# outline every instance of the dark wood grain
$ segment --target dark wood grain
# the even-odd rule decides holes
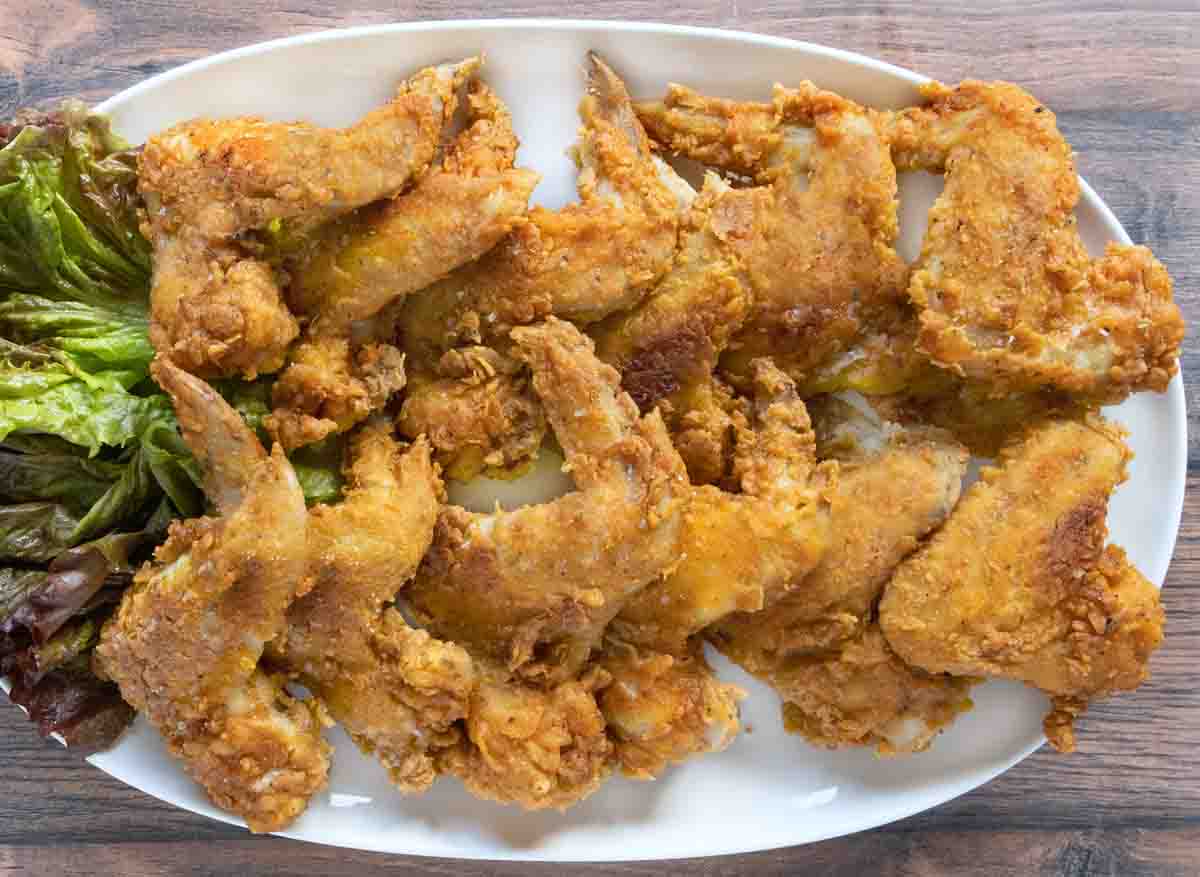
[[[601,0],[577,5],[525,0],[483,7],[460,0],[356,0],[337,12],[320,0],[0,0],[0,117],[23,105],[48,105],[69,94],[98,100],[153,73],[210,53],[270,38],[334,27],[405,20],[562,15],[614,19],[625,18],[738,28],[823,43],[872,55],[950,81],[968,76],[1012,79],[1030,88],[1058,112],[1061,126],[1077,150],[1080,170],[1111,205],[1135,241],[1149,244],[1173,272],[1177,297],[1192,323],[1200,321],[1200,8],[1195,0],[949,3],[711,0],[676,6],[640,0]],[[1195,669],[1200,653],[1200,428],[1200,341],[1187,341],[1184,364],[1191,415],[1188,498],[1177,552],[1165,587],[1168,639],[1153,663],[1154,679],[1135,695],[1095,707],[1083,722],[1080,753],[1067,757],[1039,753],[991,784],[935,810],[860,836],[769,853],[673,863],[580,867],[589,874],[783,875],[806,871],[834,874],[1192,874],[1200,871],[1200,698]],[[576,869],[386,857],[261,838],[170,808],[118,783],[34,737],[16,709],[0,706],[0,874],[118,875],[382,873],[400,868],[418,874],[574,874]]]

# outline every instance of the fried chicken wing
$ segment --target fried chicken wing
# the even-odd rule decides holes
[[[459,646],[434,640],[427,633],[410,628],[395,608],[384,608],[415,571],[430,542],[440,505],[441,485],[426,442],[420,440],[402,453],[385,422],[366,424],[352,439],[346,494],[341,503],[310,509],[307,575],[309,591],[289,607],[286,630],[273,643],[268,656],[301,680],[364,751],[374,753],[387,768],[394,783],[404,791],[422,791],[435,780],[434,754],[458,742],[457,721],[465,716],[476,676],[471,660]]]
[[[467,124],[446,151],[440,165],[419,180],[411,190],[388,201],[373,204],[325,229],[316,247],[296,265],[287,299],[297,313],[319,318],[326,331],[348,330],[354,321],[370,318],[391,302],[434,283],[458,267],[479,258],[509,233],[522,215],[540,175],[531,170],[514,167],[518,142],[507,107],[484,82],[473,80],[467,95]]]
[[[991,384],[998,392],[1050,387],[1113,403],[1138,390],[1164,390],[1175,373],[1184,326],[1166,270],[1146,248],[1110,244],[1104,256],[1091,261],[1080,238],[1073,213],[1079,197],[1079,184],[1070,148],[1057,130],[1054,114],[1021,89],[1010,83],[966,81],[954,88],[931,82],[920,87],[927,104],[893,114],[889,124],[897,166],[945,173],[945,188],[930,211],[928,227],[908,291],[920,318],[919,345],[938,365]]]
[[[1037,423],[1057,419],[1082,417],[1097,410],[1096,404],[1057,390],[1019,391],[997,396],[994,388],[983,382],[959,379],[941,371],[944,379],[915,384],[900,393],[871,397],[871,404],[885,414],[888,419],[905,423],[930,425],[950,432],[977,457],[995,458],[1011,438]]]
[[[657,413],[640,419],[631,399],[619,389],[617,372],[594,357],[592,342],[571,324],[552,318],[541,325],[514,329],[515,350],[532,368],[534,386],[544,404],[578,490],[549,503],[481,515],[450,505],[440,516],[430,552],[404,598],[420,622],[434,634],[463,644],[475,655],[489,658],[528,677],[555,681],[575,676],[597,644],[606,625],[631,596],[670,569],[676,560],[687,490],[686,474]]]
[[[746,401],[715,373],[706,378],[681,388],[669,407],[670,429],[673,443],[685,464],[690,479],[694,485],[724,484],[731,480],[738,429],[747,421]]]
[[[472,793],[484,799],[518,804],[527,809],[565,809],[592,794],[611,773],[613,744],[608,737],[605,720],[597,705],[595,692],[610,682],[607,672],[592,666],[578,679],[569,679],[543,689],[510,679],[499,667],[484,675],[474,693],[466,723],[467,741],[439,756],[440,770],[459,777]]]
[[[356,326],[485,253],[498,243],[522,216],[538,176],[531,171],[513,168],[517,143],[506,106],[483,83],[474,80],[470,90],[468,124],[451,145],[439,167],[420,180],[413,189],[388,201],[371,205],[324,229],[314,249],[290,269],[294,278],[287,295],[293,309],[310,320],[273,392],[275,407],[266,427],[289,449],[345,431],[384,405],[404,384],[400,352],[391,346],[390,319],[381,319],[381,327],[371,327],[372,343],[353,342]],[[391,363],[390,376],[380,374],[383,362]]]
[[[753,612],[782,597],[789,587],[805,578],[820,561],[830,540],[830,499],[837,482],[837,463],[815,463],[815,439],[804,403],[797,396],[794,383],[766,359],[754,363],[756,393],[754,427],[741,429],[734,471],[742,493],[728,493],[714,486],[695,487],[684,515],[678,565],[666,577],[633,596],[614,620],[610,630],[620,639],[671,654],[685,653],[685,639],[734,612]]]
[[[837,489],[832,501],[831,544],[815,570],[760,613],[735,613],[708,630],[708,637],[725,655],[772,686],[783,700],[786,727],[823,746],[873,745],[885,753],[917,751],[926,747],[938,730],[969,705],[966,682],[910,669],[888,649],[874,620],[874,605],[897,564],[949,515],[958,498],[968,459],[964,448],[936,432],[903,429],[838,405],[836,413],[822,412],[822,451],[836,455],[841,465]]]
[[[507,355],[510,328],[535,322],[551,314],[583,324],[634,305],[668,268],[676,250],[678,222],[694,193],[668,166],[652,154],[622,81],[596,55],[590,55],[589,92],[579,107],[583,125],[574,155],[581,169],[578,180],[580,201],[555,212],[535,207],[504,241],[483,258],[407,299],[399,320],[401,344],[423,374],[437,374],[440,359],[448,349],[488,345]],[[452,405],[457,414],[454,432],[442,432],[438,455],[449,471],[468,476],[480,470],[480,460],[507,466],[523,462],[515,456],[518,449],[536,450],[532,432],[524,427],[541,419],[523,414],[514,424],[522,432],[512,435],[492,404],[458,404],[464,396],[475,402],[487,398],[480,388],[454,388],[451,380],[424,383],[429,402],[410,406],[413,412]],[[520,376],[498,373],[487,379],[492,394],[503,400],[518,400],[526,412],[536,403]]]
[[[284,302],[272,270],[240,248],[237,235],[279,221],[317,224],[375,200],[392,196],[432,160],[450,98],[459,82],[479,65],[475,58],[459,64],[425,69],[403,84],[394,100],[345,130],[325,129],[301,122],[276,123],[254,118],[188,121],[149,138],[139,158],[139,187],[147,203],[149,218],[145,231],[155,247],[151,334],[156,349],[190,371],[205,375],[242,374],[248,378],[279,369],[299,327]]]
[[[217,239],[202,239],[193,228],[160,232],[153,227],[144,230],[154,244],[150,338],[156,350],[192,372],[209,377],[239,374],[249,380],[282,368],[288,346],[299,334],[299,324],[284,304],[274,272],[268,264],[249,257],[235,244]]]
[[[1156,589],[1128,564],[1120,548],[1105,548],[1107,507],[1110,494],[1125,477],[1130,454],[1119,428],[1096,416],[1083,421],[1059,421],[1040,426],[1002,452],[996,468],[986,468],[943,527],[922,549],[900,566],[888,586],[880,606],[880,623],[890,645],[906,662],[931,672],[1011,678],[1039,687],[1055,699],[1056,709],[1047,717],[1046,732],[1057,749],[1073,749],[1072,719],[1089,700],[1136,687],[1147,677],[1148,659],[1162,639],[1163,614]]]
[[[930,674],[906,665],[888,646],[876,623],[870,625],[858,636],[839,645],[832,653],[791,656],[772,668],[766,678],[783,700],[782,713],[785,730],[801,735],[814,744],[833,749],[849,746],[874,746],[881,755],[895,755],[919,752],[928,748],[937,734],[972,706],[968,691],[977,680]]]
[[[707,403],[713,391],[707,389],[720,356],[752,308],[752,291],[741,261],[741,252],[761,243],[764,222],[774,199],[766,188],[734,189],[711,173],[682,223],[679,251],[668,274],[635,309],[613,315],[590,329],[601,359],[615,366],[622,375],[622,385],[643,412],[661,404],[671,432],[696,429],[695,417],[685,426],[684,422],[694,403]],[[706,448],[693,460],[684,460],[703,479],[714,467]],[[718,443],[731,432],[718,422],[715,426]]]
[[[736,334],[720,362],[736,385],[750,383],[749,363],[757,357],[770,356],[808,392],[808,382],[817,380],[880,322],[894,321],[894,310],[903,303],[908,270],[893,247],[898,232],[895,172],[880,114],[805,82],[793,90],[776,86],[773,104],[742,103],[704,96],[678,85],[672,85],[663,101],[637,104],[638,114],[650,135],[677,152],[769,185],[774,199],[759,246],[746,250],[743,263],[754,292],[754,305],[744,327]]]
[[[605,651],[598,661],[614,678],[601,695],[600,705],[615,737],[617,758],[625,774],[644,779],[659,775],[672,763],[726,747],[738,733],[738,688],[718,682],[692,635],[737,610],[754,611],[781,597],[789,584],[800,580],[816,566],[829,539],[829,497],[836,480],[836,464],[815,465],[813,433],[805,407],[789,378],[765,360],[754,364],[756,389],[754,428],[740,429],[734,473],[744,493],[727,493],[713,486],[695,487],[684,517],[679,564],[673,571],[632,598],[610,625]]]
[[[486,470],[508,470],[536,456],[547,431],[544,409],[532,388],[527,369],[521,361],[488,347],[476,346],[449,350],[440,359],[435,376],[416,374],[408,389],[397,420],[397,429],[408,437],[427,436],[444,466],[448,478],[467,482]]]
[[[678,220],[688,205],[690,190],[663,161],[655,159],[621,80],[594,54],[589,56],[588,94],[579,106],[583,125],[575,155],[581,168],[578,183],[580,201],[555,212],[536,207],[503,243],[481,260],[458,271],[409,299],[400,320],[406,351],[425,362],[435,362],[444,350],[456,346],[483,343],[505,345],[511,327],[533,323],[551,314],[580,323],[590,322],[631,306],[667,271],[676,250]]]
[[[693,639],[679,654],[663,654],[611,639],[596,662],[613,678],[600,694],[599,703],[614,742],[614,756],[623,774],[638,779],[654,779],[671,765],[705,753],[722,751],[734,740],[739,729],[738,701],[746,694],[734,685],[720,682],[704,657],[702,643]]]
[[[756,652],[765,663],[772,656],[828,649],[862,631],[872,616],[873,608],[894,568],[919,545],[920,539],[940,525],[957,503],[968,459],[964,448],[938,431],[905,428],[880,419],[872,409],[839,400],[818,400],[815,404],[820,452],[839,461],[838,483],[832,497],[830,537],[827,550],[814,571],[791,587],[767,612],[736,614],[720,625],[723,641],[736,661]]]
[[[289,697],[280,680],[257,669],[263,647],[283,629],[287,608],[302,586],[307,545],[306,508],[296,475],[278,447],[268,456],[251,430],[214,390],[161,358],[153,367],[155,377],[173,398],[185,439],[205,471],[205,490],[220,516],[173,523],[167,542],[157,550],[155,564],[143,568],[105,629],[95,654],[102,670],[119,685],[123,697],[161,733],[167,746],[216,804],[243,817],[254,832],[286,828],[304,809],[310,796],[326,784],[329,760],[317,707]]]
[[[386,405],[391,397],[407,385],[404,355],[390,343],[376,341],[358,344],[348,335],[311,333],[290,350],[287,367],[272,387],[273,412],[265,418],[264,425],[272,436],[289,451],[346,431]]]

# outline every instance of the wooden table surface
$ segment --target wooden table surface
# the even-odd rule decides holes
[[[96,100],[182,62],[252,42],[333,27],[408,20],[506,16],[562,16],[652,20],[733,28],[813,41],[874,56],[952,82],[967,76],[1016,80],[1051,106],[1078,155],[1079,169],[1114,210],[1135,242],[1150,245],[1174,274],[1176,297],[1193,324],[1200,323],[1200,11],[1197,0],[992,2],[907,4],[895,2],[714,0],[677,6],[641,0],[593,0],[575,5],[529,0],[482,6],[459,0],[356,0],[339,4],[312,0],[0,0],[0,118],[23,105],[49,105],[68,95]],[[788,874],[811,870],[834,874],[1194,874],[1200,868],[1200,690],[1194,682],[1200,639],[1200,431],[1197,427],[1200,343],[1194,331],[1185,347],[1191,434],[1187,501],[1176,555],[1166,582],[1167,640],[1153,662],[1153,679],[1135,695],[1093,708],[1082,723],[1080,752],[1068,757],[1041,751],[994,782],[938,809],[859,836],[759,854],[671,863],[540,867],[379,856],[257,836],[174,809],[120,784],[34,735],[14,707],[0,703],[0,873],[57,875],[306,874],[406,872],[421,874]]]

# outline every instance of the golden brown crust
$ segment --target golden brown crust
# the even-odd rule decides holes
[[[279,369],[299,327],[285,304],[272,269],[243,251],[235,241],[238,234],[284,220],[315,224],[399,191],[411,177],[424,171],[433,156],[445,118],[453,109],[453,93],[463,79],[477,68],[477,59],[458,65],[423,70],[403,85],[395,99],[345,130],[323,129],[304,123],[270,123],[254,117],[186,122],[151,137],[139,156],[139,186],[150,210],[145,230],[155,247],[151,337],[157,349],[190,371],[207,376],[240,374],[249,379]]]
[[[274,411],[266,423],[269,430],[289,449],[347,430],[383,406],[404,384],[401,353],[387,343],[366,343],[360,335],[390,342],[393,313],[406,296],[439,280],[458,267],[479,258],[505,236],[524,213],[527,199],[538,179],[533,172],[511,168],[518,145],[507,109],[488,87],[475,81],[469,94],[470,124],[452,143],[439,167],[419,181],[414,189],[391,200],[369,206],[321,231],[314,248],[289,268],[294,279],[287,296],[293,308],[310,320],[273,392]]]
[[[704,95],[678,83],[670,83],[664,100],[637,102],[634,109],[650,137],[674,151],[706,164],[751,176],[759,174],[779,149],[784,139],[774,105],[766,103],[740,102]]]
[[[784,701],[785,726],[818,744],[831,747],[869,744],[886,753],[919,751],[929,745],[935,733],[968,705],[966,683],[935,677],[908,667],[884,645],[873,617],[874,606],[894,568],[948,515],[956,502],[968,458],[963,448],[941,434],[859,422],[840,410],[832,417],[827,403],[821,407],[820,441],[824,453],[836,453],[841,463],[837,489],[832,498],[831,544],[815,570],[758,613],[735,613],[709,629],[707,636],[725,655],[772,686]]]
[[[1055,697],[1051,699],[1051,709],[1043,719],[1043,731],[1049,743],[1060,753],[1069,753],[1075,751],[1076,741],[1074,722],[1085,712],[1088,703],[1086,699]]]
[[[331,756],[330,748],[321,735],[327,720],[316,701],[299,701],[287,693],[283,679],[257,672],[248,679],[243,690],[244,703],[238,713],[212,717],[204,734],[163,734],[168,750],[181,760],[188,775],[203,787],[215,805],[243,817],[252,832],[261,833],[285,829],[304,811],[310,798],[326,786]]]
[[[348,490],[341,504],[315,506],[309,514],[308,592],[289,607],[287,629],[271,644],[270,658],[302,681],[364,751],[374,753],[387,768],[393,782],[405,792],[423,791],[435,780],[435,753],[458,743],[457,721],[465,717],[476,677],[472,661],[457,644],[438,642],[423,631],[413,630],[395,610],[384,607],[412,575],[428,547],[440,505],[441,485],[426,442],[420,440],[402,453],[385,423],[366,424],[353,438],[347,472]]]
[[[678,563],[672,571],[631,598],[609,627],[620,640],[674,654],[683,654],[685,639],[734,612],[754,612],[781,598],[791,585],[802,580],[822,558],[830,539],[830,498],[837,485],[837,463],[815,464],[815,439],[804,403],[797,396],[793,382],[766,360],[755,363],[757,392],[754,428],[741,429],[733,477],[742,493],[729,493],[712,486],[693,488],[683,518]]]
[[[348,336],[314,335],[306,338],[292,349],[288,366],[272,387],[272,403],[275,407],[263,422],[271,436],[289,451],[321,440],[333,434],[344,432],[385,406],[392,395],[404,388],[407,380],[402,352],[388,344],[365,344],[357,347]]]
[[[578,184],[580,201],[555,212],[535,207],[504,242],[478,262],[409,298],[400,318],[405,351],[424,362],[435,362],[444,350],[458,345],[507,343],[508,330],[554,315],[579,322],[591,322],[634,304],[668,268],[676,248],[677,224],[682,208],[672,188],[674,174],[652,156],[648,141],[632,113],[627,93],[616,75],[593,55],[589,91],[579,108],[583,124],[576,152],[581,168]]]
[[[526,368],[519,361],[491,349],[479,346],[449,350],[439,360],[437,375],[414,374],[395,425],[407,437],[427,436],[448,478],[467,481],[485,470],[510,470],[536,455],[548,430],[541,401],[533,391]]]
[[[1107,505],[1112,490],[1124,479],[1130,454],[1119,428],[1095,416],[1084,421],[1057,421],[1033,429],[1026,438],[1002,451],[998,468],[985,469],[940,532],[896,571],[880,606],[880,619],[889,643],[907,662],[932,672],[1004,677],[1024,681],[1056,697],[1079,703],[1136,686],[1146,678],[1148,657],[1161,641],[1163,617],[1156,589],[1135,570],[1117,547],[1105,548]],[[1060,743],[1071,745],[1066,710],[1048,721]]]
[[[784,726],[788,731],[802,735],[812,743],[832,749],[854,746],[873,746],[882,755],[898,755],[926,750],[937,734],[972,706],[968,691],[977,680],[929,674],[905,665],[890,649],[876,625],[871,625],[856,637],[838,645],[832,652],[798,656],[766,669],[764,676],[781,696]]]
[[[319,319],[322,333],[347,332],[354,321],[368,319],[395,300],[430,285],[462,265],[479,258],[507,235],[525,212],[527,200],[539,178],[535,171],[513,168],[518,143],[507,108],[487,86],[477,80],[470,86],[468,125],[453,141],[439,165],[419,180],[411,190],[389,200],[372,204],[322,230],[315,246],[290,268],[293,279],[287,298],[295,312]]]
[[[895,396],[874,397],[871,403],[890,419],[906,423],[928,424],[949,431],[976,456],[994,459],[1014,435],[1018,435],[1040,422],[1059,419],[1079,419],[1098,411],[1098,404],[1055,390],[1021,391],[997,395],[994,389],[984,382],[960,380],[942,371],[944,379]]]
[[[968,458],[963,448],[941,436],[903,431],[873,438],[880,443],[877,451],[858,449],[842,455],[837,488],[832,497],[831,530],[828,550],[814,571],[804,579],[791,582],[789,590],[766,611],[754,614],[736,614],[717,625],[714,635],[722,651],[740,663],[764,665],[797,654],[831,648],[863,629],[890,575],[903,558],[913,551],[925,535],[938,527],[956,505]]]
[[[711,174],[682,222],[680,247],[672,267],[642,303],[632,310],[610,316],[588,330],[596,340],[598,356],[621,371],[622,385],[644,413],[659,405],[694,483],[713,483],[726,475],[735,424],[728,393],[713,374],[719,358],[752,309],[753,295],[740,255],[766,233],[761,225],[771,206],[771,193],[763,188],[734,190]]]
[[[576,675],[610,620],[630,597],[671,567],[676,559],[686,485],[682,464],[671,446],[661,419],[654,414],[640,419],[630,398],[619,390],[617,372],[595,359],[590,341],[571,324],[553,319],[541,325],[513,331],[517,349],[532,369],[534,384],[564,451],[578,490],[549,503],[482,515],[449,505],[440,516],[432,547],[405,598],[419,620],[435,634],[463,643],[471,651],[530,678],[559,680]]]
[[[298,323],[285,306],[273,271],[267,264],[246,257],[234,244],[204,240],[193,229],[185,229],[174,236],[154,235],[155,246],[150,337],[157,351],[191,372],[207,377],[239,373],[252,381],[259,373],[272,373],[282,367],[287,347],[299,333]]]
[[[485,799],[518,804],[527,809],[565,809],[592,794],[612,772],[612,744],[607,735],[605,721],[597,705],[595,692],[609,683],[609,677],[601,668],[592,668],[578,679],[561,682],[546,690],[504,680],[503,673],[494,678],[484,677],[474,694],[466,723],[467,742],[440,755],[439,769],[460,778],[473,794]]]
[[[740,688],[719,681],[705,659],[701,643],[693,640],[677,656],[644,650],[610,639],[596,662],[613,678],[597,699],[615,744],[614,757],[623,774],[638,779],[655,779],[670,766],[702,754],[724,750],[734,739],[739,729],[738,701],[746,696]]]
[[[1059,134],[1053,114],[1017,85],[967,80],[952,89],[935,82],[921,87],[928,104],[892,115],[889,125],[898,166],[946,173],[945,188],[930,211],[928,228],[908,292],[920,316],[919,345],[937,364],[1005,391],[1053,387],[1103,402],[1115,402],[1137,390],[1163,390],[1175,372],[1184,326],[1165,268],[1144,248],[1109,244],[1104,257],[1090,261],[1079,235],[1073,213],[1080,192],[1070,147]]]
[[[152,372],[172,395],[218,516],[177,523],[103,632],[96,663],[146,715],[212,799],[263,831],[286,826],[327,779],[329,755],[320,727],[335,718],[403,792],[424,792],[441,773],[458,776],[475,795],[532,809],[568,807],[592,794],[615,769],[641,780],[733,741],[741,691],[718,680],[703,655],[706,640],[779,693],[785,728],[825,747],[869,746],[886,755],[919,751],[970,705],[969,690],[983,675],[1020,679],[1052,696],[1043,729],[1058,750],[1075,747],[1074,721],[1095,697],[1138,686],[1163,632],[1159,596],[1116,546],[1105,547],[1107,502],[1129,459],[1119,433],[1093,410],[1140,389],[1164,389],[1174,373],[1183,326],[1166,271],[1145,248],[1115,246],[1091,261],[1073,224],[1080,185],[1052,115],[1007,83],[927,84],[927,105],[883,114],[804,82],[763,104],[718,100],[672,85],[664,101],[634,107],[620,78],[593,54],[577,148],[579,202],[557,211],[525,207],[538,177],[513,167],[518,144],[506,108],[483,83],[471,82],[467,124],[452,141],[450,118],[477,61],[421,71],[385,106],[343,132],[253,119],[190,122],[153,137],[141,160],[155,260],[152,338],[161,355]],[[438,463],[454,478],[518,470],[540,447],[551,423],[577,490],[552,502],[483,514],[445,505]],[[307,512],[284,450],[354,429],[344,502]],[[947,174],[914,272],[897,256],[896,165]],[[279,444],[269,456],[231,408],[193,375],[272,373],[285,364],[266,426]],[[698,194],[654,153],[646,129],[669,149],[717,167]],[[968,453],[960,442],[1000,458],[956,508]],[[405,452],[382,417],[359,427],[408,382],[395,425],[414,442]],[[290,245],[268,264],[265,235]],[[300,702],[285,687],[301,681],[314,696]]]
[[[750,383],[749,361],[769,355],[803,387],[864,337],[875,323],[892,319],[892,312],[903,299],[908,270],[893,248],[897,233],[895,173],[879,114],[804,82],[792,90],[776,86],[773,104],[740,103],[702,96],[674,85],[663,103],[639,105],[639,112],[649,130],[672,150],[735,172],[749,175],[770,188],[771,200],[752,243],[742,248],[742,264],[755,295],[753,309],[722,359],[722,369],[740,387]]]
[[[460,64],[425,68],[400,85],[395,98],[346,129],[321,128],[305,122],[270,122],[258,117],[190,120],[163,131],[148,139],[140,156],[139,179],[142,190],[165,209],[154,218],[157,227],[167,232],[188,224],[210,238],[227,238],[243,230],[262,227],[272,220],[314,216],[328,218],[399,191],[411,177],[422,173],[432,159],[455,88],[478,68],[478,58]]]
[[[682,222],[680,248],[670,271],[638,307],[609,318],[588,330],[597,343],[597,355],[621,371],[623,387],[644,412],[693,384],[709,380],[718,358],[744,320],[751,305],[751,289],[739,263],[738,250],[762,232],[759,226],[771,198],[765,189],[732,189],[711,174]]]
[[[671,403],[662,405],[674,445],[684,462],[693,485],[722,484],[730,478],[737,432],[745,426],[747,416],[745,399],[734,395],[732,389],[714,374],[708,379],[683,388]]]
[[[256,669],[264,644],[283,629],[287,608],[302,586],[307,527],[304,499],[295,475],[279,447],[268,457],[241,418],[210,387],[161,359],[155,366],[155,374],[175,400],[185,439],[206,468],[206,489],[223,517],[174,522],[168,540],[156,553],[156,563],[143,568],[105,628],[95,654],[106,676],[118,683],[123,697],[149,720],[192,777],[203,786],[215,803],[243,817],[254,832],[283,829],[304,809],[310,796],[326,784],[329,748],[320,735],[320,718],[313,705],[300,703],[286,693],[281,680]]]

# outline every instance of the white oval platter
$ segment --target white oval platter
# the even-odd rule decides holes
[[[930,808],[986,783],[1043,744],[1040,722],[1046,705],[1041,695],[1017,685],[990,682],[977,690],[976,706],[921,755],[884,761],[867,751],[827,752],[783,732],[772,692],[720,659],[718,672],[752,692],[743,709],[746,732],[726,752],[694,761],[649,784],[615,778],[589,800],[567,812],[530,813],[473,799],[454,780],[444,779],[426,796],[406,799],[391,788],[378,764],[360,754],[340,731],[330,732],[337,752],[329,788],[285,835],[309,841],[386,852],[452,857],[565,861],[655,859],[744,852],[809,842],[872,828]],[[388,98],[397,80],[420,66],[483,51],[487,59],[484,75],[510,106],[522,144],[519,161],[545,175],[534,199],[553,208],[574,196],[574,168],[566,153],[575,135],[586,50],[598,50],[626,79],[635,96],[659,95],[669,80],[682,82],[706,92],[744,99],[767,97],[772,83],[808,79],[869,105],[892,108],[914,103],[921,76],[866,57],[814,45],[751,34],[634,23],[520,20],[402,24],[318,33],[256,45],[192,63],[142,82],[99,106],[133,143],[170,124],[192,117],[258,114],[281,120],[301,118],[327,125],[346,124]],[[1109,412],[1129,428],[1136,456],[1129,481],[1115,494],[1110,517],[1112,534],[1149,578],[1161,584],[1170,561],[1180,519],[1186,463],[1186,423],[1182,382],[1178,377],[1165,395],[1141,395]],[[235,821],[211,805],[170,758],[151,729],[139,721],[114,749],[91,758],[100,769],[160,799],[216,819]],[[921,174],[902,179],[902,252],[911,259],[918,250],[925,213],[941,182]],[[1085,185],[1078,213],[1084,240],[1097,253],[1107,240],[1129,241],[1119,223],[1095,192]],[[1136,721],[1137,703],[1128,702],[1129,721]]]

